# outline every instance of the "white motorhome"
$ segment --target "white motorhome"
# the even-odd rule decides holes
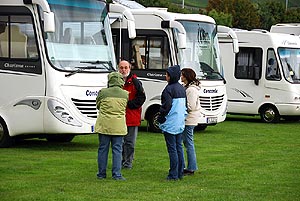
[[[199,95],[201,106],[201,111],[199,114],[199,127],[205,129],[207,125],[214,125],[225,120],[226,116],[227,97],[220,60],[219,44],[218,44],[216,24],[214,19],[208,16],[197,14],[181,14],[168,12],[166,8],[131,8],[130,10],[135,19],[136,35],[136,39],[129,39],[126,29],[127,19],[122,19],[110,11],[110,17],[113,22],[112,27],[113,37],[117,59],[126,59],[132,63],[132,70],[139,78],[142,82],[146,93],[146,101],[143,107],[142,114],[142,118],[147,120],[150,131],[159,132],[156,121],[161,101],[160,99],[162,90],[166,85],[165,77],[166,69],[170,66],[180,64],[181,68],[189,67],[194,69],[198,77],[201,81],[201,90]]]
[[[226,83],[228,98],[228,114],[260,115],[263,122],[278,122],[281,117],[288,119],[300,119],[300,41],[299,37],[286,34],[272,33],[262,30],[253,31],[237,30],[235,32],[237,37],[239,46],[239,52],[235,55],[232,50],[232,38],[225,34],[218,33],[221,51],[222,63],[224,66]]]
[[[49,140],[66,141],[71,141],[76,134],[92,133],[97,114],[95,100],[99,89],[107,86],[107,74],[115,69],[116,64],[111,32],[106,1],[90,0],[34,0],[30,1],[16,0],[0,0],[0,89],[1,93],[0,100],[0,147],[8,147],[13,141],[14,136],[24,136],[45,137]],[[121,6],[115,7],[111,3],[110,10],[123,13]],[[129,15],[128,19],[129,27],[132,22]]]
[[[284,33],[289,34],[296,35],[300,36],[300,23],[279,23],[281,24],[276,24],[271,26],[270,32],[277,33]]]

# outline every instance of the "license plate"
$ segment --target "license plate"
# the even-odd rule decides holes
[[[217,123],[217,117],[208,117],[207,120],[207,124],[213,124]]]

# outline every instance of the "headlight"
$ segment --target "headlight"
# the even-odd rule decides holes
[[[81,122],[80,122],[74,117],[73,117],[68,109],[64,107],[64,105],[58,101],[53,99],[49,99],[47,103],[48,108],[51,113],[59,120],[62,122],[70,125],[75,126],[81,127],[82,126]]]

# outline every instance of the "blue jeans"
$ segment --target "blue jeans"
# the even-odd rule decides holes
[[[100,134],[98,135],[99,139],[98,158],[98,172],[97,177],[100,178],[106,178],[106,172],[108,157],[110,143],[111,143],[112,153],[112,177],[115,178],[120,178],[122,177],[121,172],[122,152],[122,148],[123,136],[108,135]]]
[[[123,151],[122,155],[123,159],[122,160],[122,164],[123,166],[128,168],[132,168],[132,164],[134,157],[134,153],[136,140],[138,132],[138,126],[128,126],[127,129],[128,134],[124,136],[123,143]]]
[[[194,127],[196,126],[186,125],[184,130],[183,133],[183,142],[186,149],[187,155],[187,170],[194,171],[198,169],[197,166],[196,156],[194,144],[193,135]]]
[[[169,155],[170,165],[169,173],[167,179],[180,179],[183,177],[184,161],[184,156],[182,144],[182,135],[181,133],[176,135],[164,132],[164,135],[168,152]]]

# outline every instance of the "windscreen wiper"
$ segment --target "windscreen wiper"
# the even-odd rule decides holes
[[[94,61],[80,61],[80,63],[84,63],[95,64],[108,64],[112,62],[108,61],[102,61],[96,60]]]
[[[87,69],[97,69],[97,67],[95,66],[88,66],[84,67],[77,67],[77,70],[71,72],[67,74],[65,74],[65,77],[69,77],[75,74],[83,71]]]
[[[112,64],[112,62],[110,61],[102,61],[96,60],[94,61],[80,61],[80,63],[84,63],[95,64],[100,64],[104,67],[106,67],[102,69],[106,69],[109,70],[113,69]]]

